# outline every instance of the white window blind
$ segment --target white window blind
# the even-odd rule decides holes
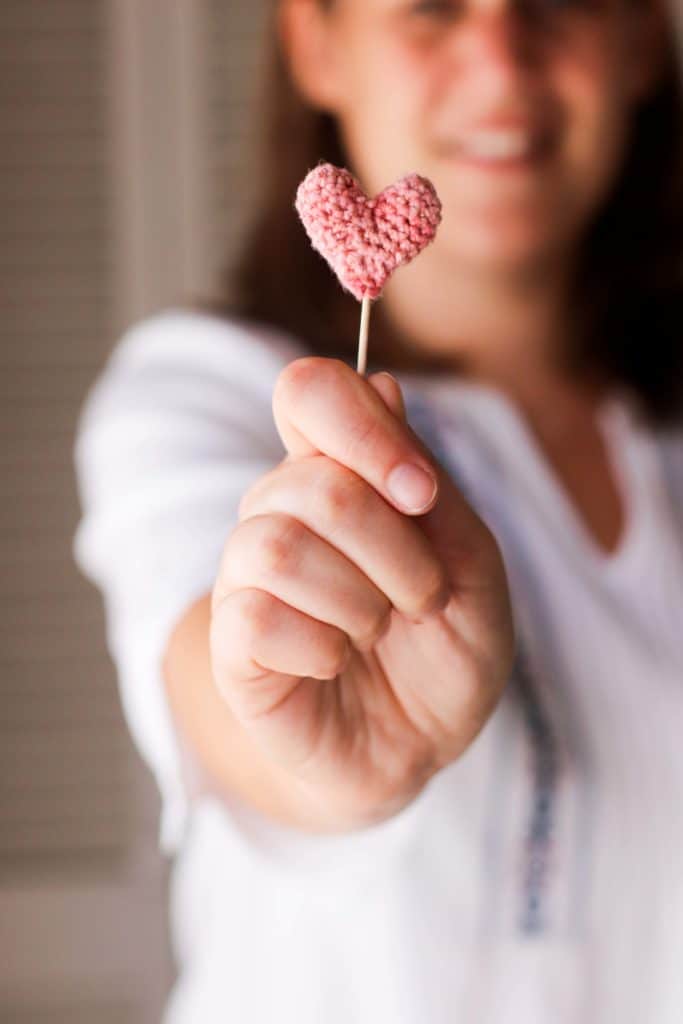
[[[0,5],[0,315],[0,561],[0,957],[0,1021],[140,1024],[159,1019],[172,976],[167,931],[167,868],[156,848],[159,800],[154,783],[135,751],[122,716],[113,667],[106,652],[102,600],[71,563],[71,542],[79,513],[71,454],[77,415],[87,388],[125,325],[163,306],[212,292],[218,271],[234,251],[253,195],[246,155],[254,125],[253,96],[266,3],[203,0],[5,0]]]

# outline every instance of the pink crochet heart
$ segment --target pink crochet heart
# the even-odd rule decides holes
[[[409,262],[433,239],[441,219],[441,203],[434,187],[428,179],[415,173],[405,176],[371,199],[365,195],[358,182],[348,170],[326,163],[317,166],[308,173],[297,189],[295,205],[313,246],[327,261],[343,286],[360,301],[365,297],[377,298],[390,274],[400,265]]]

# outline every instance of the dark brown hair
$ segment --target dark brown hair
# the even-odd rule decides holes
[[[611,384],[627,388],[639,401],[643,414],[654,425],[667,426],[683,418],[683,98],[673,28],[668,52],[657,90],[637,113],[630,147],[608,200],[585,233],[571,307],[579,313],[571,351],[564,354],[568,368],[575,374],[595,373]],[[343,290],[323,259],[313,250],[293,205],[297,186],[308,170],[323,160],[352,169],[341,143],[334,118],[305,104],[294,87],[275,27],[277,3],[273,3],[267,32],[264,71],[256,115],[262,127],[255,154],[260,200],[235,259],[224,271],[225,297],[196,304],[219,315],[242,317],[281,329],[302,341],[312,353],[338,357],[351,364],[356,350],[360,307],[355,298]],[[376,368],[454,372],[455,360],[410,347],[390,332],[380,301],[373,304],[369,372]]]

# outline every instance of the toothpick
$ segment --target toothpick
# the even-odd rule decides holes
[[[364,375],[366,370],[368,339],[368,333],[370,314],[370,308],[371,300],[369,296],[365,296],[362,300],[360,329],[358,346],[357,371],[359,374]]]

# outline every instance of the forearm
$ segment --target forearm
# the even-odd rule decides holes
[[[199,771],[205,789],[217,795],[232,794],[276,822],[311,833],[337,831],[325,825],[314,812],[312,803],[306,800],[297,780],[288,776],[257,747],[217,690],[212,673],[209,649],[210,595],[207,594],[190,607],[176,626],[169,640],[163,664],[164,679],[169,702],[177,729]]]

